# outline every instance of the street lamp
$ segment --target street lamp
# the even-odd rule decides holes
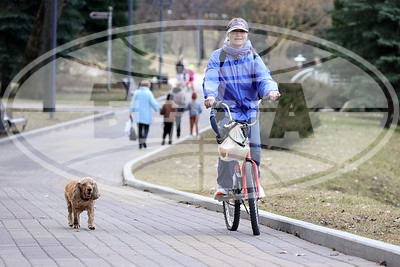
[[[198,62],[197,67],[200,68],[201,62],[201,61],[203,58],[204,51],[203,50],[203,38],[202,25],[200,21],[202,20],[202,9],[207,7],[208,5],[208,1],[210,0],[200,0],[194,4],[194,7],[197,8],[198,12],[198,39],[197,37],[198,44],[197,48]]]
[[[160,23],[160,39],[159,44],[160,42],[159,49],[159,55],[160,53],[159,60],[159,73],[158,82],[159,90],[161,87],[162,78],[161,80],[162,73],[162,69],[163,57],[162,59],[163,51],[163,13],[164,7],[169,7],[171,4],[172,0],[153,0],[152,6],[159,6],[160,8],[160,19],[159,17]]]
[[[297,66],[299,69],[302,68],[304,60],[305,62],[306,60],[306,59],[302,54],[298,54],[294,59],[295,62],[297,62]]]
[[[127,58],[126,65],[128,77],[126,78],[127,82],[126,87],[126,99],[127,101],[129,96],[130,90],[132,81],[134,80],[131,78],[132,60],[132,51],[133,50],[128,47],[127,54]],[[129,28],[127,40],[129,44],[132,44],[132,34],[133,14],[133,0],[128,0],[128,26]]]
[[[114,7],[110,6],[108,8],[108,40],[107,59],[107,90],[108,92],[111,88],[111,72],[112,52],[112,16],[113,8]]]
[[[55,109],[56,103],[56,50],[55,52],[57,41],[57,11],[58,9],[56,0],[52,0],[51,9],[46,15],[51,26],[48,33],[51,35],[51,40],[49,49],[54,51],[51,57],[51,61],[49,64],[50,69],[47,77],[46,82],[48,82],[47,86],[44,87],[43,104],[43,112],[49,112],[49,119],[53,119],[56,108]]]

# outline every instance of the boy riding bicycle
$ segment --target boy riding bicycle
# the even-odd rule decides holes
[[[251,123],[256,119],[258,100],[260,96],[264,99],[271,101],[278,99],[280,95],[277,84],[272,78],[269,70],[265,65],[260,56],[255,53],[248,36],[249,27],[246,21],[240,18],[234,18],[229,23],[227,27],[227,39],[224,43],[223,47],[217,50],[212,53],[207,66],[203,87],[206,108],[213,107],[214,101],[222,101],[228,105],[232,113],[232,117],[236,121]],[[227,194],[229,188],[232,188],[233,184],[234,167],[237,161],[222,161],[219,157],[218,164],[218,176],[217,181],[218,187],[214,197],[216,198]],[[261,157],[261,149],[260,130],[259,121],[249,128],[250,147],[252,160],[259,166]],[[228,119],[223,111],[221,116],[212,110],[210,114],[210,122],[214,131],[219,135],[217,123],[225,124]],[[260,197],[265,195],[262,187],[259,187]]]

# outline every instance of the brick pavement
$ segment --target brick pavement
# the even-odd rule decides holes
[[[294,236],[264,227],[259,237],[252,236],[249,222],[243,220],[238,232],[229,232],[225,228],[222,214],[164,198],[147,192],[139,191],[129,187],[100,184],[101,197],[96,201],[95,219],[96,231],[88,230],[86,222],[87,218],[86,213],[82,214],[80,230],[72,229],[67,224],[67,212],[63,192],[63,188],[67,180],[39,167],[34,168],[30,171],[18,170],[3,172],[5,166],[1,163],[0,196],[0,266],[171,266],[223,266],[227,265],[234,266],[242,265],[265,266],[371,266],[376,264],[358,258],[341,254],[324,247],[311,244]],[[19,158],[19,162],[32,167],[31,161],[15,151],[10,153]]]

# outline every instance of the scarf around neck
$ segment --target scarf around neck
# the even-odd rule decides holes
[[[245,55],[253,50],[250,40],[247,40],[243,47],[241,48],[236,49],[229,46],[229,42],[227,41],[225,41],[222,47],[222,49],[225,53],[230,55],[234,57],[234,59],[238,60],[245,56]]]

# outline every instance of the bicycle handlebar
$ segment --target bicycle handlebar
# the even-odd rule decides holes
[[[224,108],[228,111],[228,115],[231,121],[233,120],[232,115],[230,109],[228,105],[222,101],[217,101],[213,103],[213,108],[215,109],[219,109]],[[251,126],[255,125],[258,120],[259,116],[259,111],[257,111],[257,119],[252,123],[247,125]],[[259,99],[257,103],[257,108],[259,105],[262,101],[262,99]]]
[[[223,107],[230,108],[222,101],[217,101],[213,103],[213,108],[219,109],[220,108],[225,108]]]

